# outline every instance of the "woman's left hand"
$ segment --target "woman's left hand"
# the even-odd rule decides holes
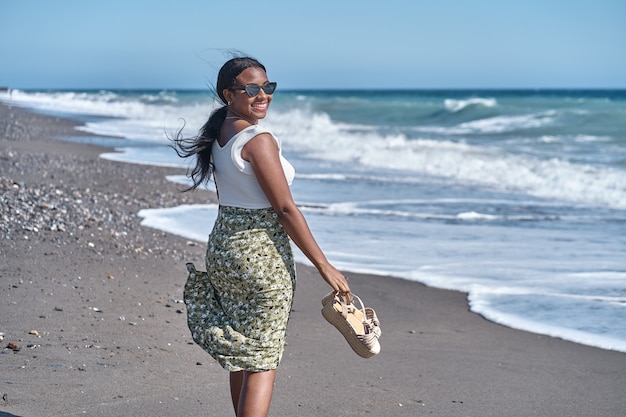
[[[350,288],[347,281],[344,275],[333,266],[330,263],[324,266],[318,267],[318,270],[323,279],[331,286],[334,291],[338,291],[343,294],[350,293]]]

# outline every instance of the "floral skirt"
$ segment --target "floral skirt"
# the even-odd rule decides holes
[[[215,225],[209,237],[206,259],[207,272],[196,270],[193,264],[188,264],[189,276],[185,285],[184,298],[187,309],[188,324],[195,342],[219,362],[221,366],[230,371],[262,371],[274,369],[278,366],[284,350],[286,329],[292,305],[296,279],[292,248],[287,234],[280,223],[273,209],[247,209],[232,207],[220,207]]]

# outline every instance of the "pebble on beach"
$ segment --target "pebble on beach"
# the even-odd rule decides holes
[[[9,342],[6,348],[14,351],[18,351],[21,349],[18,343],[13,342]]]

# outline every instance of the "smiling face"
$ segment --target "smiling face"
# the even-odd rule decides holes
[[[261,89],[256,97],[251,97],[243,90],[238,90],[224,89],[223,94],[229,103],[228,107],[236,115],[256,123],[259,119],[263,119],[266,115],[272,96],[267,94]],[[255,84],[261,86],[269,81],[266,73],[262,68],[256,67],[249,67],[240,73],[235,79],[235,83],[234,87],[242,87],[248,84]]]

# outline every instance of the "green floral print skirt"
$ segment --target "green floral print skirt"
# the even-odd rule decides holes
[[[220,207],[214,227],[209,237],[206,258],[206,272],[196,270],[193,264],[188,264],[189,276],[184,288],[184,299],[187,309],[188,324],[194,341],[229,371],[262,371],[274,369],[278,366],[284,350],[286,329],[291,310],[296,281],[294,260],[290,241],[273,209],[247,209],[232,207]]]

